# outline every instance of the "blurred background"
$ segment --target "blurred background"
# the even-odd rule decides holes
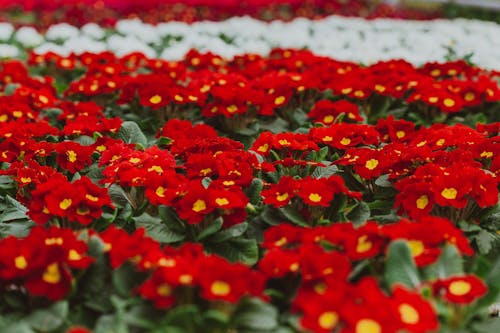
[[[289,20],[296,17],[319,18],[329,15],[337,15],[373,18],[426,19],[463,17],[500,22],[500,0],[183,0],[27,0],[0,0],[0,20],[18,24],[38,26],[41,30],[54,23],[66,22],[78,26],[91,22],[112,26],[119,19],[136,17],[150,23],[155,23],[175,20],[189,22],[204,20],[222,20],[232,16],[248,15],[264,20],[282,19]]]

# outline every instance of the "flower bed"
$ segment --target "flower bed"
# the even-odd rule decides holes
[[[157,57],[168,60],[181,60],[191,48],[204,52],[212,52],[228,58],[249,53],[268,55],[273,48],[306,48],[318,55],[322,55],[341,60],[359,62],[368,65],[380,60],[403,59],[417,65],[432,61],[446,61],[463,59],[485,68],[500,70],[500,50],[496,36],[500,33],[500,25],[477,21],[457,20],[413,21],[391,20],[365,20],[335,16],[330,16],[320,20],[295,19],[289,22],[276,21],[268,23],[245,17],[232,19],[220,22],[202,22],[191,24],[177,22],[165,23],[154,26],[135,20],[122,20],[117,22],[114,29],[104,29],[94,24],[88,24],[80,29],[66,24],[52,25],[43,35],[31,27],[24,27],[16,31],[10,24],[0,25],[0,39],[4,41],[0,46],[0,57],[25,57],[25,48],[32,48],[39,53],[54,52],[58,54],[67,55],[74,53],[111,51],[120,56],[135,52],[141,52],[150,57]]]
[[[16,60],[1,63],[0,153],[1,236],[0,276],[2,317],[0,331],[9,332],[148,332],[433,332],[491,332],[499,323],[487,310],[500,296],[498,176],[500,172],[498,73],[477,68],[462,61],[426,64],[419,68],[403,61],[380,62],[368,67],[318,56],[308,51],[274,49],[267,58],[251,53],[229,60],[215,54],[192,51],[181,61],[154,60],[137,53],[122,57],[109,53],[64,56],[31,54],[26,65]]]

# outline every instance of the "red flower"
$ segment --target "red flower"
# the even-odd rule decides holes
[[[333,102],[329,100],[320,100],[315,104],[311,110],[308,115],[314,121],[321,123],[325,125],[329,125],[333,124],[337,117],[342,115],[345,117],[341,119],[344,121],[359,122],[364,120],[359,114],[359,110],[357,105],[352,103],[345,100],[341,100]]]
[[[58,154],[57,159],[57,163],[62,169],[67,170],[72,173],[78,172],[79,171],[92,162],[91,156],[94,151],[94,147],[90,146],[83,146],[76,142],[66,141],[67,142],[62,142],[55,145],[55,149]]]
[[[442,297],[449,302],[460,304],[469,304],[487,293],[488,288],[483,281],[474,275],[467,275],[465,276],[454,277],[434,282],[433,286],[434,294]]]
[[[319,206],[328,207],[335,194],[329,186],[325,179],[318,179],[307,177],[308,178],[301,179],[298,183],[297,195],[307,204],[313,206]]]
[[[436,330],[438,327],[438,322],[436,313],[430,303],[423,299],[421,295],[413,293],[401,287],[396,287],[392,295],[392,303],[393,311],[399,316],[397,316],[401,325],[401,328],[409,332],[422,333]]]
[[[269,204],[275,207],[283,207],[287,205],[295,195],[298,185],[296,180],[289,176],[285,176],[280,178],[278,184],[272,184],[268,189],[264,189],[261,194],[264,199],[264,204]]]
[[[242,296],[249,295],[260,296],[263,291],[265,281],[262,275],[249,269],[249,268],[239,263],[231,264],[222,258],[214,256],[208,256],[201,262],[200,273],[201,296],[208,300],[221,300],[232,303],[237,303]]]

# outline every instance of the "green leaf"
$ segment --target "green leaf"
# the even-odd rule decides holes
[[[126,143],[134,143],[139,145],[143,147],[147,147],[147,139],[136,122],[130,121],[123,122],[121,127],[117,134],[117,137]]]
[[[27,322],[14,322],[16,323],[11,323],[4,326],[5,325],[0,325],[0,332],[4,332],[8,333],[12,332],[13,333],[35,333],[35,332],[30,326]]]
[[[204,248],[209,252],[218,254],[233,262],[239,261],[248,265],[253,265],[257,262],[258,258],[258,247],[256,239],[233,238],[227,241],[216,243],[207,243]]]
[[[393,185],[391,181],[389,181],[389,175],[387,174],[379,177],[375,180],[375,184],[378,186],[383,187],[393,187]]]
[[[292,206],[289,205],[284,207],[279,208],[279,210],[286,219],[287,219],[293,223],[300,226],[307,227],[308,225],[301,214]]]
[[[203,317],[204,321],[208,322],[213,323],[219,326],[226,326],[229,322],[229,318],[228,314],[217,310],[208,310],[203,313]]]
[[[30,221],[13,221],[15,222],[4,223],[0,223],[0,238],[2,238],[6,237],[10,235],[20,238],[26,237],[29,233],[30,229],[35,225],[34,222]]]
[[[254,178],[252,181],[248,191],[248,196],[250,203],[255,205],[259,203],[261,199],[261,192],[263,188],[263,182],[262,180],[258,178]]]
[[[199,241],[211,236],[221,229],[223,224],[223,219],[224,218],[220,217],[213,221],[206,227],[202,230],[201,231],[196,238],[197,241]]]
[[[130,200],[127,194],[121,186],[114,184],[112,184],[108,189],[108,193],[110,197],[114,203],[121,207],[123,207],[128,204],[134,205],[133,204]]]
[[[185,231],[185,225],[183,221],[178,217],[175,211],[170,207],[159,205],[158,210],[159,216],[164,223],[171,229],[180,233],[184,233]]]
[[[473,330],[474,333],[488,333],[499,332],[500,330],[500,318],[492,318],[476,324],[472,326]]]
[[[249,329],[256,332],[271,331],[273,332],[278,326],[278,312],[276,308],[258,299],[246,299],[238,308],[233,316],[232,323],[238,331]]]
[[[325,167],[319,167],[321,166],[316,167],[311,176],[314,178],[327,178],[337,173],[339,170],[338,166],[334,165],[329,165]]]
[[[0,189],[4,189],[7,190],[12,189],[15,187],[14,182],[11,176],[4,175],[0,175]]]
[[[276,209],[270,206],[265,206],[261,212],[260,214],[260,218],[261,218],[263,222],[272,226],[279,225],[283,220],[280,216],[279,211]]]
[[[203,187],[206,189],[207,189],[212,181],[213,180],[209,177],[204,177],[201,182]]]
[[[485,254],[489,254],[492,250],[496,249],[498,252],[500,241],[500,237],[498,234],[482,229],[474,238],[476,243],[478,247],[480,253]]]
[[[67,301],[62,301],[55,303],[49,307],[44,309],[37,310],[24,319],[28,322],[33,329],[45,332],[54,330],[58,328],[63,325],[68,314],[69,306]]]
[[[386,264],[386,268],[384,274],[385,281],[387,282],[388,286],[392,287],[397,284],[402,284],[411,288],[415,288],[420,284],[420,280],[418,271],[406,241],[398,240],[400,241],[395,241],[390,244],[388,250]]]
[[[95,143],[94,137],[93,139],[92,137],[85,135],[83,135],[78,137],[73,141],[80,143],[80,144],[85,146],[89,146]]]
[[[200,321],[201,317],[200,312],[196,305],[192,304],[184,305],[178,306],[169,310],[164,321],[162,322],[162,326],[166,324],[178,327],[183,328],[188,332],[197,332],[196,327],[200,325]]]
[[[232,226],[219,232],[210,238],[210,242],[222,242],[227,240],[231,238],[239,237],[239,236],[243,235],[248,228],[248,223],[244,222]]]
[[[0,216],[0,221],[1,223],[17,220],[30,220],[26,214],[28,210],[26,207],[16,200],[8,195],[4,198],[5,202],[5,209]]]
[[[95,311],[104,313],[109,312],[112,308],[110,301],[110,297],[112,290],[108,284],[110,279],[111,271],[109,264],[103,253],[104,245],[101,239],[96,236],[92,236],[89,242],[89,254],[96,259],[94,263],[85,272],[79,280],[77,291],[79,295],[82,295],[86,307]]]
[[[146,234],[157,241],[163,243],[173,243],[181,241],[185,239],[185,234],[180,233],[170,228],[167,224],[162,222],[161,218],[153,217],[146,213],[143,213],[142,215],[133,218],[137,227],[142,227],[146,229]]]
[[[437,262],[430,266],[426,268],[425,272],[430,279],[444,279],[454,275],[459,275],[463,274],[463,259],[456,247],[454,245],[448,244],[444,248]]]
[[[351,221],[352,221],[355,226],[359,226],[365,223],[370,217],[370,209],[368,205],[368,204],[363,201],[360,201],[356,206],[347,213],[346,217]]]
[[[129,332],[125,323],[119,319],[116,315],[104,315],[99,318],[94,329],[94,333],[127,333]]]
[[[134,267],[131,263],[127,262],[122,265],[113,271],[112,276],[112,281],[115,288],[119,295],[126,297],[130,296],[133,289],[140,281]]]

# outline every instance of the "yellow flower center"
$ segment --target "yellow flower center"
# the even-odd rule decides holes
[[[61,245],[65,242],[64,241],[61,237],[56,237],[54,238],[47,238],[44,243],[48,246],[53,245]]]
[[[77,154],[72,150],[70,150],[66,152],[67,157],[69,162],[73,163],[77,161]]]
[[[100,199],[97,197],[93,196],[90,194],[86,194],[85,197],[88,200],[94,202],[96,202]]]
[[[377,322],[371,319],[362,319],[356,324],[355,333],[381,333],[382,329],[381,325]]]
[[[410,249],[411,253],[413,257],[416,257],[420,255],[424,252],[425,247],[422,241],[416,240],[411,240],[407,242],[407,243]]]
[[[50,284],[55,284],[59,283],[61,279],[61,275],[59,269],[59,267],[57,263],[53,263],[49,265],[48,265],[42,276],[43,281]]]
[[[193,279],[193,276],[188,274],[184,274],[179,277],[179,282],[182,284],[186,285],[192,283]]]
[[[334,121],[334,117],[332,115],[328,115],[323,118],[323,122],[327,124],[332,123]]]
[[[156,104],[154,105],[161,103],[162,99],[163,98],[159,95],[156,95],[152,96],[149,100],[149,102],[152,104]]]
[[[276,197],[277,201],[281,201],[280,202],[287,200],[285,199],[288,199],[289,195],[288,193],[284,193],[282,194],[278,194]]]
[[[68,254],[68,259],[72,261],[77,261],[82,259],[82,257],[76,250],[72,249],[71,249]]]
[[[471,92],[469,92],[465,94],[464,99],[468,102],[473,101],[475,98],[475,94]]]
[[[217,198],[215,201],[217,205],[221,206],[225,206],[225,205],[229,204],[229,202],[227,198]]]
[[[356,252],[361,253],[363,253],[368,251],[372,248],[373,244],[368,240],[368,236],[366,235],[364,235],[358,238],[358,240],[356,250]]]
[[[28,264],[24,256],[17,256],[14,260],[15,267],[20,270],[24,270],[28,265]]]
[[[66,210],[67,209],[71,206],[72,202],[72,200],[70,199],[65,199],[60,202],[59,206],[62,210]]]
[[[315,193],[311,193],[308,197],[310,201],[314,202],[316,203],[321,201],[322,200],[322,196],[318,195],[320,194]]]
[[[445,199],[451,200],[456,199],[458,191],[454,188],[445,188],[441,193],[442,197],[447,198]]]
[[[427,196],[425,195],[421,195],[416,201],[416,205],[418,209],[423,209],[428,206],[429,201]]]
[[[471,284],[465,281],[455,281],[450,284],[448,289],[451,294],[458,296],[462,296],[467,294],[471,291],[472,287]]]
[[[447,107],[452,107],[456,104],[454,100],[450,98],[446,98],[443,102],[443,104]]]
[[[327,311],[329,312],[324,312],[318,319],[318,323],[320,327],[326,330],[330,330],[334,328],[337,324],[339,319],[339,317],[337,313],[332,311]]]
[[[370,170],[371,170],[375,169],[378,165],[379,164],[378,160],[375,159],[371,159],[369,160],[365,163],[365,167]]]
[[[397,308],[401,317],[402,323],[403,321],[406,325],[407,324],[413,325],[418,323],[420,318],[418,311],[412,306],[408,304],[404,303]]]
[[[165,188],[161,186],[160,186],[156,189],[155,194],[159,197],[164,197]]]
[[[340,143],[343,145],[349,145],[351,143],[351,139],[349,138],[344,137],[344,138],[341,139]]]
[[[278,141],[280,145],[286,146],[291,144],[288,140],[284,139]]]
[[[156,292],[157,290],[158,295],[163,297],[167,297],[171,295],[171,289],[169,285],[165,284],[162,284],[158,286]]]
[[[283,96],[279,96],[275,98],[274,103],[276,105],[281,105],[285,102],[286,98]]]
[[[237,106],[233,104],[234,105],[231,105],[226,108],[229,113],[233,113],[237,111],[238,111],[238,107]]]
[[[485,158],[491,158],[493,155],[493,153],[488,151],[485,151],[481,153],[480,156],[480,157]]]
[[[213,282],[211,286],[211,290],[212,294],[219,296],[225,296],[229,294],[231,290],[231,288],[229,284],[223,281],[217,280]]]
[[[199,199],[193,204],[192,209],[193,211],[198,212],[202,211],[206,209],[206,205],[205,201]]]
[[[286,244],[287,242],[287,238],[285,237],[283,237],[278,240],[279,241],[274,242],[274,244],[275,246],[280,247]]]
[[[325,294],[325,293],[327,289],[327,285],[324,283],[317,283],[314,287],[314,291],[317,293],[321,295]]]
[[[268,151],[269,147],[269,145],[267,144],[265,144],[261,146],[257,149],[258,152],[262,152],[264,153]]]

